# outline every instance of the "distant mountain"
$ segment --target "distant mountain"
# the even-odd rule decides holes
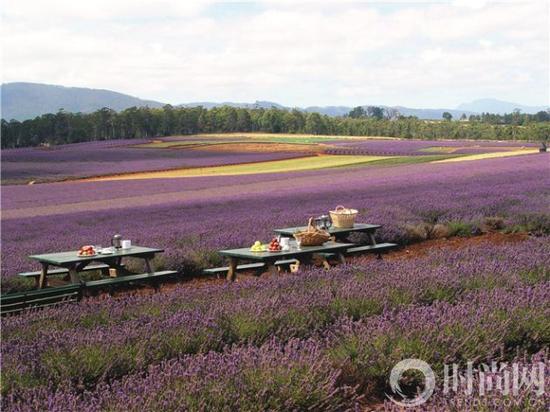
[[[2,118],[8,120],[12,119],[23,120],[33,118],[44,113],[55,113],[61,108],[69,112],[90,112],[106,107],[119,111],[134,106],[140,107],[145,106],[156,108],[162,107],[165,103],[143,99],[108,90],[71,87],[58,86],[34,83],[8,83],[0,85]],[[459,119],[463,113],[467,116],[483,112],[498,113],[509,113],[518,108],[525,113],[534,113],[548,108],[527,106],[493,99],[481,99],[468,103],[463,103],[455,109],[434,109],[428,108],[422,109],[399,106],[392,106],[403,116],[415,116],[421,119],[440,120],[444,112],[450,112],[455,119]],[[194,107],[201,106],[209,109],[214,107],[227,106],[252,109],[259,108],[265,108],[292,109],[276,103],[268,101],[255,101],[254,103],[238,102],[197,102],[180,104],[179,107]],[[297,108],[306,112],[315,112],[331,116],[344,116],[354,108],[350,106],[311,106],[304,108]]]
[[[349,113],[352,109],[352,107],[342,106],[327,106],[323,107],[315,106],[310,106],[302,110],[309,112],[316,112],[324,115],[333,116],[343,116]]]
[[[398,110],[399,113],[404,116],[415,116],[420,119],[437,120],[442,119],[442,115],[444,112],[448,112],[452,114],[453,118],[459,119],[463,113],[467,116],[477,113],[465,110],[445,109],[419,109],[400,106],[392,106],[374,105],[385,108],[392,108]],[[348,114],[354,107],[340,106],[333,106],[321,107],[313,106],[303,109],[307,112],[316,112],[332,116],[342,116]],[[369,105],[361,106],[366,109]]]
[[[441,120],[444,112],[448,112],[452,115],[454,119],[460,119],[463,113],[467,116],[478,113],[471,111],[466,110],[446,109],[445,108],[439,109],[434,109],[426,108],[424,109],[410,108],[399,106],[393,107],[398,110],[402,115],[407,116],[415,116],[421,119]]]
[[[257,101],[253,103],[220,102],[222,103],[210,102],[196,102],[179,104],[178,107],[196,107],[201,106],[207,109],[218,107],[227,106],[238,108],[256,109],[261,108],[268,109],[270,108],[287,109],[287,108],[279,104],[274,102],[264,101]]]
[[[457,110],[467,110],[480,113],[493,113],[498,114],[511,113],[516,109],[520,109],[522,113],[534,114],[540,111],[548,110],[549,106],[527,106],[517,103],[503,101],[495,99],[486,98],[484,99],[478,99],[468,103],[463,103],[457,106]]]
[[[32,83],[7,83],[0,86],[2,118],[9,120],[13,119],[22,120],[33,118],[39,115],[49,113],[55,113],[61,108],[68,112],[91,112],[106,107],[118,111],[134,106],[163,107],[162,103],[148,100],[144,100],[120,93],[107,90],[60,86]]]

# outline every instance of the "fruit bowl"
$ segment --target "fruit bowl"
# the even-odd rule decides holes
[[[77,253],[78,256],[81,257],[87,257],[96,256],[97,254],[93,246],[88,245],[86,246],[82,246]]]
[[[275,238],[269,243],[268,248],[268,252],[273,253],[281,252],[282,249],[280,245],[278,240]]]

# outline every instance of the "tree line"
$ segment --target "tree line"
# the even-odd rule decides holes
[[[90,141],[129,138],[145,138],[202,133],[244,132],[301,133],[320,135],[385,136],[425,139],[486,139],[546,141],[550,139],[550,113],[530,115],[518,113],[503,116],[485,114],[471,117],[466,121],[454,121],[450,119],[439,121],[421,120],[415,117],[404,117],[393,109],[374,107],[353,109],[347,116],[333,117],[316,113],[307,113],[296,109],[288,110],[275,108],[265,109],[261,108],[249,109],[226,106],[208,109],[201,107],[175,107],[167,105],[162,108],[132,107],[119,112],[104,107],[92,113],[71,113],[61,110],[54,114],[47,114],[23,121],[1,119],[1,148],[11,148],[37,146],[43,144],[54,145]]]

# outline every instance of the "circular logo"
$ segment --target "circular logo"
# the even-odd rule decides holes
[[[412,407],[420,405],[426,402],[433,393],[435,388],[435,375],[429,364],[422,360],[418,359],[405,359],[396,364],[393,368],[390,375],[390,386],[394,394],[399,396],[399,400],[387,394],[386,395],[392,402],[403,407]],[[424,377],[424,389],[413,398],[408,397],[403,391],[400,385],[400,382],[404,373],[409,370],[418,370]]]

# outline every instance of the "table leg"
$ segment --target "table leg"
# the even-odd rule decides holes
[[[275,276],[279,275],[279,271],[274,262],[266,262],[266,271],[270,273],[271,275]]]
[[[337,234],[333,235],[333,237],[336,242],[346,242],[348,237],[348,235],[346,234]]]
[[[346,262],[345,256],[344,254],[340,252],[341,253],[337,253],[337,255],[338,259],[341,264],[345,264]]]
[[[238,261],[239,260],[233,257],[229,257],[229,267],[228,272],[226,278],[229,281],[234,281],[236,278],[236,272]]]
[[[376,242],[374,233],[370,232],[369,235],[370,242],[372,246],[376,246]]]
[[[113,278],[120,276],[118,275],[122,275],[133,274],[127,270],[126,269],[126,268],[122,266],[122,257],[115,257],[117,258],[103,260],[109,267],[107,271],[109,276]],[[146,263],[145,266],[146,268]]]
[[[80,283],[80,279],[76,268],[77,267],[73,266],[69,268],[69,276],[72,284],[78,284]]]
[[[152,269],[152,264],[151,266],[150,258],[148,257],[146,258],[144,258],[145,263],[145,267],[148,274],[152,275],[154,273]]]
[[[37,284],[36,286],[40,289],[44,288],[47,284],[47,274],[49,265],[46,263],[42,263],[42,267],[40,276],[38,280],[37,279]]]

